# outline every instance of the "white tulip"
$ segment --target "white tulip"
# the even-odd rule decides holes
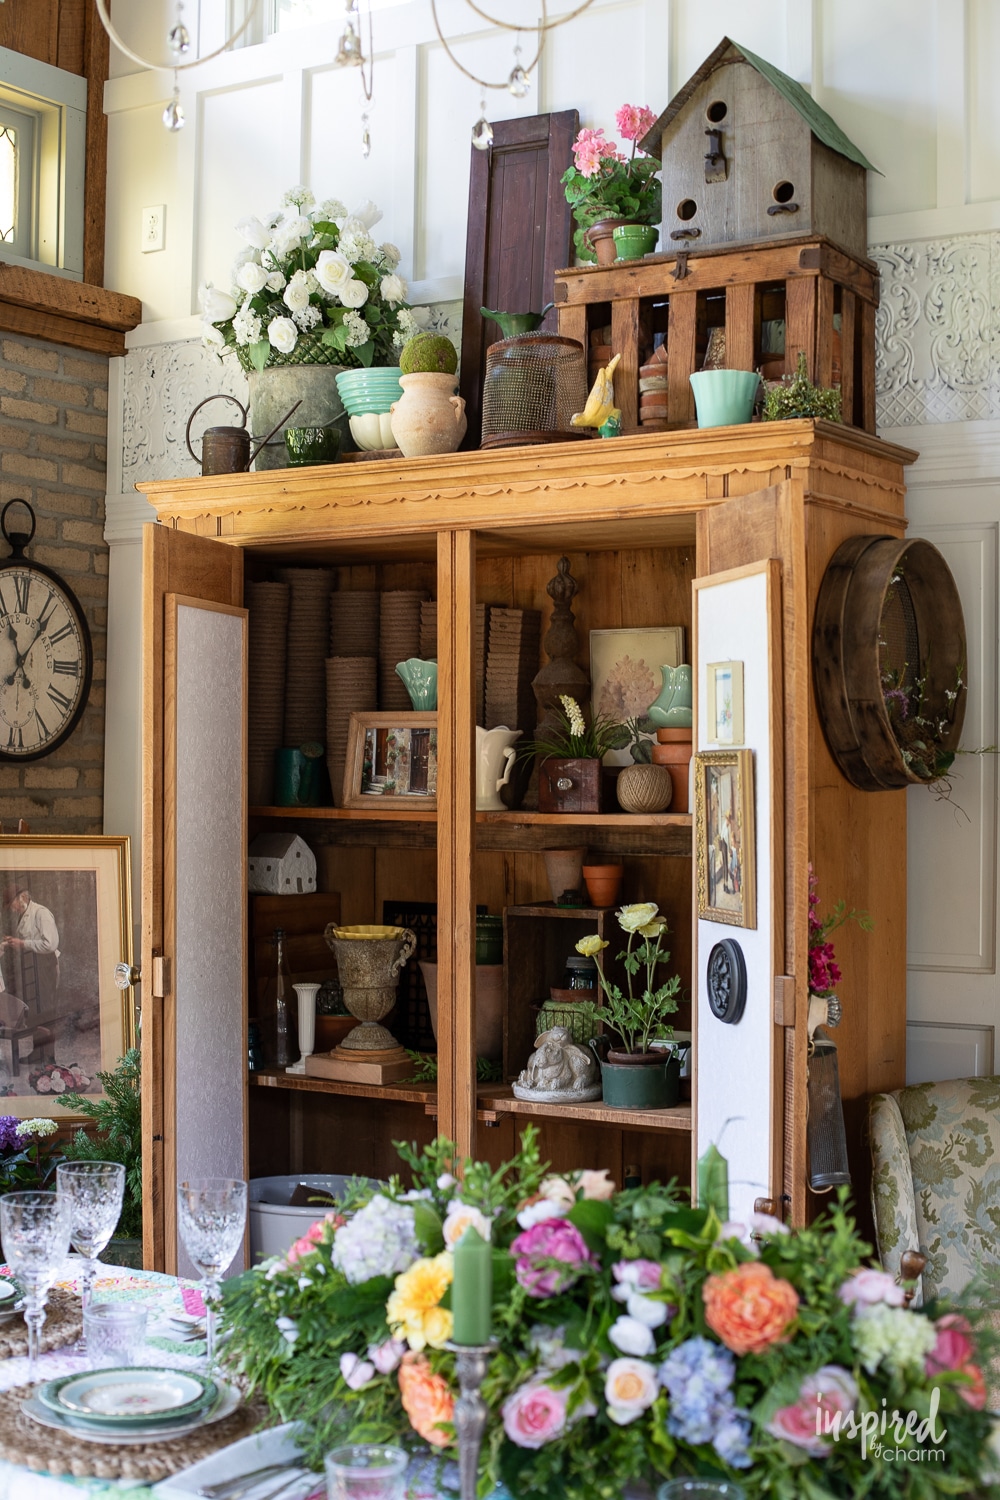
[[[352,210],[351,218],[359,221],[367,231],[373,228],[383,217],[382,211],[370,200],[366,200]]]
[[[237,310],[237,303],[233,297],[207,282],[199,290],[198,298],[200,306],[206,320],[213,323],[224,322],[232,318]]]
[[[393,273],[385,276],[381,279],[380,286],[381,295],[391,307],[406,300],[408,293],[407,285],[404,279]]]
[[[225,348],[225,339],[221,330],[211,323],[205,322],[202,329],[202,343],[204,347],[217,352]]]
[[[298,336],[298,330],[292,319],[283,317],[273,318],[269,325],[267,331],[269,343],[278,353],[289,354],[294,350]]]
[[[268,231],[260,219],[255,216],[250,216],[240,221],[236,226],[236,230],[246,242],[256,250],[263,250],[268,242]]]

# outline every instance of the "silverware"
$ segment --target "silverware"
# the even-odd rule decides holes
[[[301,1472],[301,1466],[284,1462],[268,1465],[256,1470],[225,1481],[200,1487],[196,1493],[207,1500],[237,1500],[268,1479],[281,1474],[294,1477]],[[290,1479],[286,1479],[278,1489],[285,1488]]]

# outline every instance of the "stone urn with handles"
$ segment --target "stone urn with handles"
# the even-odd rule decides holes
[[[410,929],[386,926],[345,926],[330,922],[324,932],[326,943],[336,955],[344,1005],[362,1023],[350,1031],[340,1044],[342,1048],[360,1051],[382,1051],[398,1048],[399,1044],[388,1029],[378,1024],[395,1005],[400,972],[416,948],[416,936]]]
[[[458,375],[438,372],[416,372],[400,377],[403,396],[390,407],[392,436],[404,457],[409,458],[456,452],[467,430],[464,399],[457,394]]]

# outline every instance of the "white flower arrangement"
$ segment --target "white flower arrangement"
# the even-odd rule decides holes
[[[303,336],[330,349],[336,362],[351,366],[393,365],[398,351],[419,326],[407,304],[408,284],[397,272],[401,252],[392,243],[377,244],[371,232],[383,215],[373,203],[366,201],[350,212],[340,200],[326,199],[317,207],[313,193],[302,185],[285,192],[281,207],[265,219],[249,215],[235,227],[244,244],[234,260],[230,291],[206,284],[198,292],[203,316],[203,344],[221,355],[235,352],[243,368],[259,370],[292,357]]]

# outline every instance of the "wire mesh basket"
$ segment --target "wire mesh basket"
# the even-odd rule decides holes
[[[587,397],[587,373],[584,349],[578,341],[556,335],[534,333],[499,341],[488,348],[483,394],[482,447],[487,448],[552,442],[594,436],[592,429],[571,427],[572,414],[583,411]]]

